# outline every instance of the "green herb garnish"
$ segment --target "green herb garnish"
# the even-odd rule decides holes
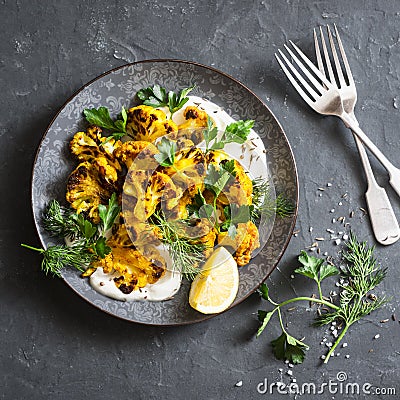
[[[154,223],[160,230],[163,242],[168,246],[169,252],[175,268],[189,279],[193,279],[200,271],[199,265],[206,260],[205,259],[203,252],[206,248],[204,244],[195,243],[193,239],[187,238],[175,221],[168,221],[163,213],[160,211],[153,214],[152,216]]]
[[[232,123],[227,126],[224,132],[220,138],[217,137],[218,131],[216,127],[214,126],[210,117],[207,117],[207,128],[203,130],[203,134],[206,145],[206,152],[213,150],[218,150],[223,149],[226,144],[231,143],[236,143],[243,144],[247,139],[250,132],[254,125],[254,120],[240,120]]]
[[[154,157],[158,163],[162,166],[166,167],[170,167],[174,165],[175,159],[176,147],[176,143],[164,137],[163,136],[157,146],[158,149],[160,153],[159,154],[155,154]]]
[[[258,178],[252,181],[253,189],[253,207],[251,211],[251,218],[253,222],[259,219],[263,215],[269,218],[275,214],[282,218],[292,215],[295,209],[294,205],[282,194],[280,194],[274,198],[271,194],[271,189],[268,181],[262,178]]]
[[[326,356],[324,363],[327,363],[330,357],[347,332],[350,326],[377,309],[387,302],[386,297],[368,296],[371,291],[383,280],[387,271],[377,264],[373,254],[374,248],[369,248],[365,242],[359,242],[354,234],[350,234],[350,240],[346,243],[347,249],[342,255],[347,265],[339,271],[335,266],[325,264],[325,260],[307,255],[304,251],[299,255],[299,262],[303,265],[294,272],[312,278],[318,285],[319,298],[307,297],[296,297],[277,304],[268,295],[268,288],[264,283],[259,289],[261,296],[275,307],[270,312],[260,310],[258,314],[261,325],[257,333],[257,337],[262,333],[270,321],[272,316],[277,312],[282,333],[278,338],[272,342],[273,349],[275,356],[279,359],[286,359],[297,364],[303,362],[305,351],[309,347],[301,341],[288,334],[283,324],[281,311],[283,307],[293,302],[302,301],[324,305],[329,311],[316,317],[315,325],[326,325],[335,321],[342,329],[338,337]],[[339,304],[335,304],[328,300],[322,295],[321,282],[328,277],[340,274],[344,282],[340,284],[341,290]]]
[[[154,85],[154,86],[143,89],[138,92],[137,95],[138,98],[143,101],[143,104],[156,108],[161,107],[168,107],[171,115],[183,107],[187,103],[189,99],[187,96],[196,86],[192,86],[182,90],[177,94],[172,91],[167,92],[165,88],[158,85]]]
[[[90,124],[109,130],[111,134],[106,141],[108,141],[112,139],[116,140],[120,140],[123,136],[127,135],[126,129],[127,119],[127,112],[123,106],[119,117],[114,121],[110,116],[109,111],[107,107],[102,106],[98,108],[86,109],[83,112],[86,119]]]
[[[41,267],[46,274],[51,273],[56,276],[60,276],[61,269],[67,266],[71,266],[83,272],[88,265],[97,258],[103,258],[111,252],[111,248],[106,244],[106,231],[110,229],[120,212],[120,208],[117,201],[117,197],[114,192],[108,202],[108,206],[99,205],[99,214],[101,222],[97,225],[84,218],[82,214],[77,214],[63,207],[55,200],[51,201],[43,217],[43,225],[50,235],[73,240],[70,246],[62,245],[50,246],[46,249],[33,247],[23,244],[21,246],[40,252],[43,256]]]

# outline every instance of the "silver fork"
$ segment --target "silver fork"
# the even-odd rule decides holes
[[[365,194],[366,202],[373,231],[378,242],[385,245],[391,244],[397,241],[400,237],[400,228],[385,189],[378,185],[374,175],[365,149],[359,138],[353,134],[364,169],[367,182],[367,190]],[[341,97],[344,111],[358,124],[354,112],[355,105],[357,100],[357,93],[355,84],[337,27],[334,25],[337,42],[342,60],[346,70],[347,83],[343,75],[330,27],[326,26],[332,55],[335,63],[339,84],[334,74],[324,36],[321,26],[319,29],[326,69],[328,70],[329,80],[338,90]],[[321,73],[326,74],[321,54],[317,33],[314,28],[314,37],[315,49],[318,67]]]
[[[390,175],[390,183],[400,197],[400,170],[393,165],[365,134],[359,126],[357,120],[347,113],[344,109],[339,89],[328,80],[303,53],[292,41],[290,43],[301,59],[301,61],[297,56],[287,45],[283,45],[302,74],[298,71],[281,50],[278,50],[279,54],[274,54],[277,60],[287,77],[303,99],[309,106],[319,113],[326,115],[331,115],[339,117],[363,142],[371,151],[388,171]],[[385,241],[382,240],[384,244],[389,244],[400,236],[397,231],[392,238],[388,237]],[[347,62],[345,71],[350,70]],[[338,62],[337,68],[341,66]],[[307,81],[303,76],[303,75],[309,80]],[[343,73],[340,67],[342,77]]]

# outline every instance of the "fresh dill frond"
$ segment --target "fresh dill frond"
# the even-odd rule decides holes
[[[203,253],[206,247],[201,243],[196,243],[193,239],[186,237],[184,233],[177,223],[167,220],[163,212],[160,211],[153,214],[153,219],[154,223],[160,230],[164,243],[168,246],[169,252],[175,268],[189,279],[193,279],[200,271],[199,265],[206,260]]]
[[[49,233],[53,237],[68,237],[73,240],[80,236],[80,228],[78,223],[76,219],[72,215],[71,210],[68,209],[60,205],[60,203],[56,200],[52,200],[49,204],[44,213],[42,220],[43,226]]]
[[[21,246],[41,253],[43,257],[41,268],[45,273],[60,277],[62,269],[67,266],[71,266],[83,272],[93,259],[94,255],[88,251],[84,246],[74,246],[70,247],[63,245],[59,245],[51,246],[46,249],[36,248],[22,243]]]
[[[253,206],[251,214],[251,218],[254,223],[256,221],[263,215],[269,218],[275,214],[282,218],[292,215],[295,209],[294,205],[282,194],[280,194],[274,199],[269,182],[265,179],[260,177],[252,180],[253,188]]]

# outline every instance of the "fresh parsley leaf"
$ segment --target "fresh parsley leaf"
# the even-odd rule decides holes
[[[121,210],[119,206],[116,193],[113,193],[111,197],[108,202],[108,207],[101,204],[98,206],[99,214],[102,224],[102,232],[103,234],[113,226],[115,220],[119,214]]]
[[[206,151],[208,151],[210,144],[210,142],[216,138],[217,136],[218,131],[217,127],[213,127],[213,123],[210,117],[207,114],[207,127],[203,132],[204,139],[206,144]]]
[[[104,128],[110,131],[114,136],[119,138],[126,134],[127,115],[126,111],[123,106],[121,113],[122,120],[118,118],[115,122],[110,116],[109,111],[107,107],[99,107],[98,109],[94,108],[90,109],[85,109],[83,112],[87,121],[91,124],[100,127]]]
[[[97,226],[91,223],[90,221],[86,220],[82,214],[74,214],[70,217],[74,218],[78,226],[81,233],[81,237],[82,237],[87,240],[85,241],[89,241],[96,235],[97,231]]]
[[[210,190],[214,193],[217,198],[226,185],[230,180],[234,178],[231,167],[230,161],[220,165],[220,168],[218,170],[213,164],[209,164],[206,176],[204,180],[205,187]]]
[[[182,90],[177,94],[174,92],[170,91],[167,93],[165,88],[164,88],[159,85],[154,85],[153,87],[149,87],[141,90],[137,93],[138,98],[143,101],[143,104],[156,108],[161,107],[168,107],[171,115],[183,107],[189,100],[187,96],[189,92],[193,90],[195,86],[192,86]]]
[[[106,238],[103,236],[102,236],[94,243],[93,248],[94,252],[101,258],[105,258],[105,256],[111,252],[111,248],[106,244]]]
[[[279,359],[283,360],[287,360],[294,364],[299,364],[303,362],[305,355],[305,351],[309,348],[304,343],[296,339],[285,332],[281,332],[283,333],[276,339],[271,342],[275,356]]]
[[[258,318],[261,323],[262,323],[260,327],[257,332],[257,337],[263,332],[270,320],[275,311],[265,312],[267,311],[259,310],[258,313]]]
[[[319,258],[309,255],[303,250],[298,258],[299,261],[303,266],[295,270],[296,273],[306,276],[314,280],[319,283],[324,279],[330,276],[336,275],[340,272],[335,266],[331,265],[324,265],[325,259]]]
[[[233,238],[236,236],[236,225],[240,223],[246,223],[250,221],[251,211],[251,206],[247,205],[243,205],[239,206],[233,203],[228,206],[224,206],[224,212],[225,220],[221,227],[222,230],[227,230],[230,237]]]
[[[153,87],[149,87],[138,91],[137,95],[139,99],[143,101],[143,104],[156,108],[159,107],[163,107],[168,105],[168,97],[165,88],[158,85],[154,85]]]
[[[207,218],[211,223],[215,224],[215,219],[214,217],[215,213],[215,209],[211,204],[207,204],[205,199],[203,195],[199,189],[193,199],[193,203],[187,206],[188,213],[196,218]]]
[[[269,301],[269,290],[268,286],[264,283],[262,283],[259,288],[258,290],[262,298]]]
[[[228,125],[225,130],[222,136],[219,140],[215,140],[210,149],[216,150],[224,148],[225,145],[229,143],[237,143],[242,144],[246,141],[249,134],[254,125],[254,120],[239,120]]]
[[[153,156],[160,165],[165,167],[169,167],[174,165],[176,149],[176,143],[167,139],[168,138],[162,137],[160,142],[158,143],[157,147],[160,153]]]

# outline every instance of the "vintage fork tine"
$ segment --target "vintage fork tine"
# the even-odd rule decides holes
[[[314,109],[314,105],[308,94],[304,92],[304,91],[300,86],[289,70],[286,67],[277,54],[275,52],[275,57],[287,77],[293,86],[297,91],[302,98],[310,107]],[[280,50],[278,50],[282,56],[288,64],[288,65],[292,65],[290,63],[284,55]],[[309,84],[307,84],[306,89],[308,85]]]
[[[346,86],[346,83],[340,63],[336,50],[336,49],[331,31],[328,24],[327,29],[328,35],[331,47],[332,55],[334,60],[339,81],[340,87],[342,87]]]
[[[324,37],[322,30],[322,27],[320,27],[320,34],[323,51],[326,65],[328,70],[329,78],[330,81],[333,85],[336,81],[333,71]],[[314,37],[315,47],[317,59],[318,67],[321,72],[324,73],[324,68],[322,58],[320,51],[319,44],[317,36],[315,29],[314,30]]]
[[[325,89],[321,83],[316,80],[304,65],[298,58],[291,50],[287,45],[284,45],[285,48],[296,63],[301,71],[303,72],[312,83],[317,90],[322,94],[322,90],[326,90]]]
[[[349,82],[350,85],[355,85],[354,80],[352,75],[350,66],[347,59],[344,49],[336,24],[334,24],[335,31],[336,37],[341,55],[345,68],[346,72]]]
[[[291,40],[289,41],[300,56],[310,69],[323,83],[327,88],[333,88],[332,84],[327,80],[327,79],[315,66],[294,43]],[[306,69],[304,67],[304,65],[302,69]]]

